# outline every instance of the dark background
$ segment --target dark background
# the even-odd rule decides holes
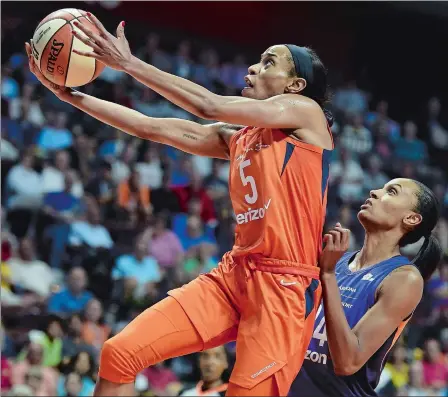
[[[372,93],[375,101],[380,99],[378,92],[389,100],[391,117],[404,119],[417,116],[429,96],[436,95],[446,102],[448,94],[448,59],[447,54],[448,32],[448,3],[438,2],[173,2],[131,2],[122,2],[114,9],[108,10],[97,4],[88,4],[81,2],[2,2],[2,56],[5,58],[23,44],[24,39],[31,37],[35,27],[35,21],[41,19],[57,8],[75,7],[92,11],[103,21],[108,30],[113,31],[120,21],[128,19],[126,32],[132,46],[133,38],[151,30],[161,32],[166,49],[175,45],[183,32],[196,36],[198,43],[213,45],[218,42],[225,50],[219,54],[232,59],[237,51],[245,53],[249,61],[255,61],[261,52],[270,45],[287,42],[310,46],[317,51],[330,70],[330,80],[333,85],[354,78],[361,87]],[[26,17],[21,37],[7,35],[8,25],[13,24],[16,16]]]

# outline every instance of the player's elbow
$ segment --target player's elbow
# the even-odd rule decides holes
[[[197,116],[204,119],[209,120],[219,120],[222,115],[222,103],[220,100],[221,96],[214,94],[203,98],[200,105],[197,110]]]
[[[363,364],[356,356],[351,358],[346,356],[341,356],[341,360],[333,360],[333,368],[336,375],[341,376],[350,376],[354,374],[360,370]]]
[[[343,363],[339,364],[334,364],[334,371],[337,376],[350,376],[354,374],[359,371],[360,368],[356,366],[349,363]]]

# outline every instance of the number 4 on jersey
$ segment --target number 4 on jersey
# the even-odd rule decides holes
[[[326,328],[325,321],[325,317],[323,316],[315,328],[312,338],[319,340],[319,346],[321,346],[322,347],[327,340]],[[322,305],[320,305],[316,315],[316,320],[322,310]]]

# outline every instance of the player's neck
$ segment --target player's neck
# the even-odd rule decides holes
[[[396,243],[396,238],[383,231],[376,233],[366,233],[366,234],[363,246],[357,256],[358,268],[364,268],[376,264],[392,257],[401,254]]]

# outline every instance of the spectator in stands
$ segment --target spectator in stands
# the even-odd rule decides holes
[[[60,396],[73,397],[84,396],[84,394],[81,394],[83,386],[81,377],[78,373],[74,372],[70,372],[65,378],[64,387],[64,393]]]
[[[182,40],[179,44],[176,54],[174,55],[173,70],[176,75],[185,78],[189,79],[191,75],[193,67],[193,61],[191,57],[191,43],[186,40]]]
[[[45,118],[41,108],[41,104],[39,100],[36,100],[35,90],[35,86],[29,83],[23,85],[21,97],[17,97],[13,99],[9,102],[9,115],[12,120],[19,120],[21,119],[29,123],[35,127],[42,127],[45,122]]]
[[[50,298],[48,306],[48,311],[52,313],[58,313],[64,315],[70,314],[76,312],[82,311],[87,304],[93,297],[93,296],[90,292],[86,290],[87,282],[87,276],[85,270],[79,267],[75,267],[69,272],[67,283],[67,288],[55,294]]]
[[[84,310],[84,320],[81,332],[82,339],[85,343],[94,347],[99,351],[105,342],[110,337],[111,329],[104,323],[103,314],[103,305],[98,299],[92,298],[87,304]]]
[[[199,57],[199,63],[196,63],[194,69],[192,79],[197,83],[203,86],[212,91],[216,91],[216,83],[220,80],[219,59],[218,54],[214,50],[210,49],[205,49],[200,52]]]
[[[440,121],[441,108],[441,104],[439,98],[434,97],[429,100],[428,105],[428,124],[431,142],[434,147],[439,150],[448,150],[448,132],[442,125]]]
[[[156,189],[161,187],[162,181],[162,172],[161,163],[159,155],[157,151],[154,147],[148,147],[144,154],[143,161],[136,164],[135,168],[139,175],[140,179],[140,183],[142,186],[146,186],[152,189]]]
[[[407,121],[404,125],[404,137],[397,140],[396,145],[395,152],[395,156],[400,160],[407,162],[416,162],[420,163],[426,159],[427,155],[427,151],[426,144],[422,141],[417,138],[417,127],[415,123],[411,121]]]
[[[339,88],[336,92],[333,100],[333,104],[335,109],[345,114],[358,113],[363,113],[367,110],[368,106],[368,102],[369,96],[364,92],[358,88],[355,80],[351,80],[346,83],[344,87]]]
[[[366,118],[366,124],[369,129],[375,132],[382,123],[386,129],[387,136],[390,141],[394,142],[398,140],[400,136],[400,125],[396,122],[390,119],[388,115],[389,104],[386,100],[382,100],[377,103],[376,111],[367,113]]]
[[[84,220],[74,222],[71,226],[69,241],[70,245],[76,247],[86,247],[92,249],[109,249],[113,247],[114,243],[108,231],[101,223],[101,216],[98,205],[94,201],[88,200],[86,202],[86,216]]]
[[[44,367],[42,363],[43,357],[43,347],[36,343],[30,343],[27,349],[28,351],[25,359],[15,364],[12,370],[12,379],[14,385],[21,385],[26,384],[26,376],[31,368],[39,368],[42,374],[42,378],[43,382],[40,384],[39,395],[44,396],[54,396],[56,392],[57,376],[57,372],[53,369],[49,367]]]
[[[63,330],[62,319],[59,317],[54,315],[50,315],[46,322],[46,327],[44,331],[32,330],[29,334],[30,340],[35,343],[37,343],[43,347],[43,366],[56,367],[62,362],[62,338],[64,333]],[[19,357],[25,357],[28,351],[24,350],[20,353]]]
[[[118,203],[119,207],[125,210],[129,213],[136,213],[139,218],[145,218],[151,212],[150,193],[149,187],[141,184],[140,181],[140,176],[137,170],[133,169],[128,180],[121,182],[118,187]]]
[[[141,50],[137,52],[137,56],[141,59],[153,65],[158,68],[167,72],[170,72],[172,68],[172,65],[169,57],[167,53],[160,48],[160,36],[156,33],[150,33],[147,37],[146,41],[146,45]]]
[[[63,361],[70,361],[70,359],[78,354],[82,351],[86,352],[90,355],[95,356],[96,352],[94,348],[90,345],[84,342],[81,336],[83,324],[81,318],[81,314],[75,313],[69,317],[68,322],[68,326],[67,335],[63,339],[62,351]]]
[[[67,125],[67,114],[63,112],[59,112],[56,116],[54,124],[49,119],[49,124],[41,130],[37,139],[37,147],[45,153],[50,152],[57,150],[67,149],[72,146],[73,142],[73,138],[72,133],[68,130]]]
[[[2,161],[4,161],[15,162],[19,157],[19,151],[16,147],[13,142],[10,141],[7,133],[7,129],[5,125],[2,122],[1,129],[1,141],[0,154]]]
[[[390,360],[386,365],[384,371],[388,372],[394,389],[396,391],[401,389],[408,384],[409,380],[409,366],[407,363],[407,352],[405,346],[400,344],[395,346],[392,352],[392,356]]]
[[[53,221],[61,221],[70,222],[75,220],[78,215],[80,215],[82,208],[81,201],[72,194],[74,178],[72,172],[67,172],[63,175],[64,179],[64,189],[61,191],[55,191],[45,194],[43,201],[43,212],[49,217],[53,218]]]
[[[185,389],[180,392],[179,396],[225,396],[228,387],[229,367],[230,365],[228,356],[224,346],[219,346],[199,353],[199,366],[201,377],[199,381],[193,389]]]
[[[172,214],[180,211],[179,199],[175,192],[170,188],[171,174],[167,171],[165,171],[162,178],[162,183],[161,187],[152,191],[150,198],[153,209],[153,213],[156,214],[160,213],[162,211],[166,211]]]
[[[175,109],[174,109],[173,105],[166,101],[158,94],[154,91],[146,87],[145,86],[142,90],[138,99],[136,97],[132,102],[132,107],[141,113],[151,117],[158,117],[160,118],[173,117]]]
[[[441,350],[440,342],[434,339],[430,339],[425,342],[424,357],[422,364],[423,380],[426,386],[437,391],[440,391],[447,386],[448,372],[448,363]]]
[[[447,257],[445,257],[439,268],[438,272],[428,281],[426,288],[431,297],[432,307],[434,311],[439,311],[448,306],[448,264]]]
[[[201,244],[207,244],[213,246],[216,250],[216,244],[215,240],[205,234],[204,229],[203,223],[200,218],[194,215],[190,215],[187,221],[187,225],[186,234],[180,238],[187,257],[193,257],[197,255],[197,250]],[[212,253],[216,256],[216,251]]]
[[[7,205],[9,209],[20,208],[36,208],[41,205],[42,195],[42,189],[43,185],[41,176],[34,170],[34,157],[31,151],[27,150],[22,156],[21,162],[15,166],[11,168],[7,176],[6,185],[9,199],[7,201]]]
[[[244,55],[238,53],[235,57],[231,66],[232,73],[231,76],[229,87],[238,90],[244,88],[244,78],[247,74],[247,71],[249,66]],[[225,83],[221,76],[221,80]]]
[[[32,391],[34,396],[43,397],[47,395],[43,392],[42,387],[43,377],[42,368],[37,366],[33,366],[35,367],[30,367],[28,371],[25,376],[25,385],[29,387]]]
[[[33,396],[34,394],[32,390],[29,386],[25,385],[15,385],[9,392],[7,395],[9,397],[24,397]]]
[[[0,393],[4,393],[10,390],[12,386],[12,369],[11,364],[7,357],[4,356],[4,355],[2,351],[0,366],[1,364],[0,385]]]
[[[221,177],[221,171],[222,161],[218,159],[214,159],[212,165],[212,170],[211,174],[207,176],[204,180],[204,184],[207,193],[210,198],[214,201],[222,198],[228,196],[229,192],[228,182]]]
[[[404,395],[410,397],[423,397],[431,395],[436,396],[437,394],[432,393],[430,389],[425,387],[423,380],[422,362],[415,362],[410,366],[409,379],[409,383],[405,389],[401,390],[399,395]]]
[[[182,212],[188,212],[189,203],[192,198],[199,200],[200,206],[200,215],[203,222],[212,224],[216,222],[216,218],[213,203],[202,183],[202,179],[200,177],[197,173],[193,172],[191,176],[191,181],[189,185],[182,187],[178,187],[173,189],[177,195],[179,200],[180,208]]]
[[[88,183],[86,190],[87,193],[93,196],[100,205],[101,206],[107,206],[111,205],[115,195],[114,192],[114,184],[112,178],[112,167],[110,163],[106,161],[102,161],[99,166],[98,170],[95,177]]]
[[[159,282],[162,277],[158,264],[154,257],[148,255],[148,248],[147,241],[141,237],[139,237],[136,242],[133,254],[123,255],[117,258],[115,267],[112,272],[112,277],[116,280],[124,280],[125,296],[134,296],[139,297],[143,296],[146,289],[146,285]],[[165,246],[166,254],[170,255],[171,246]]]
[[[208,273],[219,264],[215,257],[217,253],[215,246],[210,244],[202,244],[195,250],[189,250],[186,260],[184,264],[184,269],[186,273],[189,277],[191,281],[202,273]]]
[[[80,393],[77,395],[82,396],[91,396],[95,387],[95,383],[94,374],[96,370],[94,358],[85,351],[80,351],[77,355],[73,357],[67,365],[64,373],[67,374],[66,376],[60,375],[57,387],[58,392],[57,396],[64,396],[65,394],[67,375],[74,372],[80,376],[82,385]]]
[[[387,183],[389,179],[386,174],[382,170],[382,162],[380,158],[375,153],[369,156],[367,163],[367,167],[365,171],[363,183],[363,195],[368,195],[370,191],[373,187],[382,187]]]
[[[164,270],[175,267],[181,264],[184,252],[180,241],[177,235],[173,231],[168,228],[168,216],[164,213],[158,213],[154,219],[154,227],[148,228],[143,237],[143,239],[147,244],[147,252],[153,257],[154,257],[160,267]]]
[[[340,161],[333,162],[330,174],[330,183],[339,187],[338,192],[339,197],[345,202],[356,202],[362,199],[364,172],[358,162],[353,159],[351,154],[346,148],[341,148],[340,153]]]
[[[54,166],[49,165],[47,164],[44,168],[42,174],[43,191],[46,193],[53,192],[62,192],[65,188],[65,176],[70,170],[70,165],[71,159],[68,151],[63,150],[55,153],[54,158]],[[75,196],[80,198],[83,194],[83,187],[81,182],[73,179],[70,192]]]
[[[35,294],[43,298],[47,298],[51,292],[51,288],[55,281],[55,275],[49,265],[44,262],[37,259],[33,242],[30,238],[23,238],[20,242],[18,252],[18,256],[12,258],[8,261],[11,273],[11,280],[14,285],[24,291]]]
[[[386,162],[390,159],[393,153],[393,147],[391,142],[388,136],[388,125],[386,121],[381,121],[377,124],[375,133],[376,137],[375,150],[382,160]]]
[[[364,120],[363,115],[358,113],[356,114],[350,115],[350,122],[343,128],[340,142],[343,146],[345,148],[350,151],[354,154],[358,156],[362,156],[370,152],[373,146],[372,134],[363,124]]]
[[[141,373],[147,379],[152,391],[155,395],[167,395],[167,390],[171,384],[179,382],[176,375],[168,366],[166,362],[160,362],[147,368]]]
[[[20,87],[18,83],[12,76],[12,69],[6,65],[2,65],[1,88],[1,96],[7,100],[11,100],[19,97],[20,93]]]

